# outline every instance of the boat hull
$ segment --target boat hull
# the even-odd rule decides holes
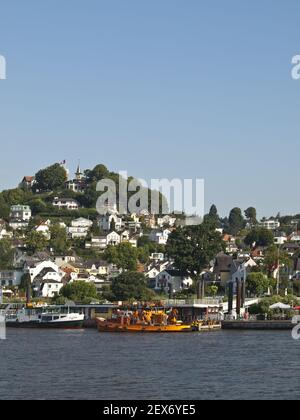
[[[143,333],[168,333],[189,332],[193,331],[191,325],[184,325],[180,324],[176,325],[147,325],[139,324],[129,325],[125,325],[108,321],[104,321],[99,319],[96,319],[98,331],[101,332],[106,332]]]
[[[31,328],[42,329],[82,329],[84,321],[75,321],[55,322],[43,323],[34,321],[31,321],[27,322],[7,322],[6,325],[7,328],[26,328],[33,329]]]

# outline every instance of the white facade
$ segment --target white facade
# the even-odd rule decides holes
[[[107,240],[106,236],[94,236],[93,238],[92,236],[91,242],[87,242],[85,245],[85,248],[88,249],[92,248],[93,249],[105,249],[107,246]]]
[[[264,220],[266,221],[262,221],[259,223],[260,227],[267,228],[265,229],[272,230],[276,230],[280,228],[280,222],[277,220]]]
[[[171,289],[173,293],[175,293],[188,288],[193,285],[193,281],[190,276],[186,274],[186,275],[182,274],[175,270],[165,270],[157,275],[155,279],[155,290],[164,290],[167,294]]]
[[[22,221],[12,220],[11,222],[10,220],[9,226],[14,230],[19,230],[26,229],[28,226],[29,222],[27,221]]]
[[[50,220],[48,220],[46,221],[41,223],[33,229],[37,232],[43,234],[49,241],[51,237],[50,232],[50,227],[51,223]]]
[[[17,205],[13,205],[15,206],[11,206],[10,214],[10,218],[11,220],[28,221],[30,220],[32,215],[31,210],[29,206]]]
[[[160,245],[166,245],[168,241],[169,236],[171,233],[171,231],[167,229],[163,230],[165,231],[158,231],[154,230],[150,233],[149,237],[150,241],[158,243]]]
[[[113,222],[115,223],[115,228],[118,232],[119,231],[123,228],[122,218],[119,217],[115,214],[110,214],[108,213],[105,215],[100,216],[99,221],[99,225],[100,229],[106,232],[110,231],[112,226]]]
[[[121,236],[116,232],[112,232],[104,236],[92,237],[91,242],[86,243],[85,247],[88,249],[92,248],[97,249],[103,250],[104,249],[108,247],[106,246],[112,245],[110,246],[115,246],[121,243]]]
[[[88,230],[90,229],[83,227],[69,227],[68,230],[68,234],[72,239],[81,238],[86,238],[88,233]]]
[[[277,245],[282,245],[287,242],[287,237],[282,235],[278,236],[275,236],[274,239],[274,243]]]
[[[71,227],[68,228],[68,232],[69,236],[73,239],[78,238],[85,238],[93,224],[93,222],[88,219],[83,218],[79,218],[74,220],[71,222]]]
[[[5,223],[0,221],[0,240],[7,238],[12,238],[13,234],[13,233],[8,231],[6,227],[6,224]]]
[[[169,215],[166,215],[166,216],[159,218],[158,217],[157,224],[160,227],[166,226],[166,225],[171,227],[175,226],[176,222],[176,218]]]
[[[76,257],[72,256],[56,256],[58,257],[54,257],[54,261],[57,266],[60,267],[66,264],[70,263],[74,263],[76,261]]]
[[[164,259],[164,254],[162,253],[152,253],[150,257],[151,260],[158,261],[163,261]]]
[[[107,245],[110,245],[115,246],[121,243],[121,236],[116,232],[112,232],[108,234],[106,238],[107,240]]]
[[[85,182],[81,180],[78,180],[74,179],[76,180],[71,180],[66,182],[66,184],[65,184],[67,189],[72,191],[76,193],[84,193],[86,189],[86,184]]]
[[[293,242],[300,242],[300,234],[296,232],[294,232],[290,237],[290,241]]]
[[[71,226],[74,227],[82,227],[91,228],[93,224],[94,223],[90,220],[85,218],[79,218],[77,219],[76,219],[71,222]]]
[[[43,282],[40,292],[41,297],[46,298],[52,298],[59,295],[61,288],[62,290],[63,284],[58,282],[52,281],[48,281],[50,282]]]
[[[79,208],[79,203],[74,199],[60,198],[56,197],[53,202],[53,206],[58,208],[59,209],[63,209],[72,211],[80,209]]]
[[[59,267],[53,262],[49,260],[37,263],[33,266],[31,267],[27,267],[27,270],[30,275],[31,281],[32,283],[38,275],[44,270],[47,271],[48,268],[49,272],[44,275],[43,279],[48,279],[60,281],[64,277],[65,273],[59,269]],[[26,270],[26,265],[25,268]]]

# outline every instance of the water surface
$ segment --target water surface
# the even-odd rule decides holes
[[[0,341],[0,399],[186,399],[300,399],[300,370],[299,365],[300,341],[293,341],[290,332],[272,332],[258,331],[240,332],[224,331],[209,333],[161,334],[100,334],[94,330],[76,331],[20,330],[9,329],[7,341]]]

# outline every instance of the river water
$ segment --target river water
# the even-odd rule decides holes
[[[95,330],[73,331],[27,330],[17,330],[9,329],[6,341],[0,341],[0,399],[139,399],[291,399],[300,399],[300,369],[299,365],[300,341],[292,340],[290,332],[263,332],[258,331],[240,332],[224,331],[209,333],[200,333],[137,335],[99,333]]]

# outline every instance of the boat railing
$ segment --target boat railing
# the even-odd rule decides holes
[[[173,306],[188,305],[213,305],[218,306],[222,303],[222,299],[220,298],[206,298],[202,299],[168,299],[163,301],[163,302],[166,306],[170,306],[175,305]]]

